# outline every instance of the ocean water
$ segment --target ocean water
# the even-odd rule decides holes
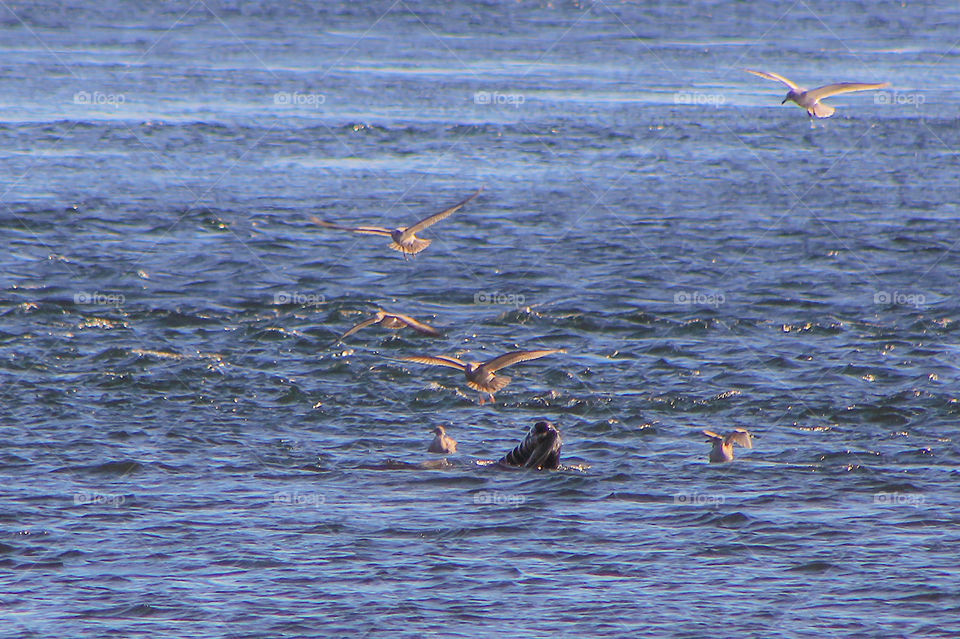
[[[0,635],[14,637],[488,637],[955,637],[960,635],[960,428],[958,260],[960,7],[951,2],[399,2],[364,3],[5,3],[0,9],[0,469]],[[418,353],[482,360],[513,349],[566,348],[567,352],[509,368],[512,383],[484,405],[456,371],[404,362]],[[777,84],[742,72],[745,67],[776,71],[807,87],[838,81],[892,82],[890,89],[834,97],[835,117],[812,123]],[[343,225],[406,226],[482,188],[482,196],[421,235],[434,243],[406,261],[384,238],[320,228],[311,215]],[[484,463],[509,451],[538,418],[556,423],[564,437],[564,468],[556,471],[508,470]],[[371,326],[335,345],[333,339],[380,307],[411,315],[444,331],[440,339]],[[730,464],[709,464],[703,429],[725,432],[744,427],[760,437]],[[459,453],[443,457],[425,452],[437,424],[459,441]]]

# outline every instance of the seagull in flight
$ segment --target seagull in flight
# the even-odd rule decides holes
[[[563,349],[549,349],[545,350],[517,351],[504,354],[485,362],[465,362],[457,358],[441,356],[419,356],[399,358],[403,360],[427,365],[444,366],[463,371],[469,387],[482,393],[488,394],[491,402],[495,401],[494,394],[510,383],[511,377],[494,375],[496,371],[511,365],[536,359],[560,352],[567,352]],[[486,402],[481,398],[480,405]]]
[[[346,227],[331,223],[312,216],[311,221],[319,226],[358,233],[385,236],[391,238],[390,248],[400,252],[405,256],[418,254],[430,245],[431,240],[416,237],[416,233],[424,230],[451,215],[475,198],[484,190],[481,186],[475,193],[458,203],[440,212],[423,219],[409,227],[400,227],[393,230],[381,227],[370,226]]]
[[[349,336],[368,326],[375,324],[379,324],[385,328],[392,330],[397,330],[408,327],[422,334],[434,337],[440,337],[441,333],[436,329],[409,316],[397,313],[390,313],[382,310],[378,310],[373,317],[367,319],[357,324],[341,335],[333,344],[340,342]]]
[[[787,86],[789,90],[781,104],[791,101],[806,109],[810,117],[825,118],[830,117],[835,111],[834,107],[821,103],[820,100],[835,95],[852,92],[881,89],[890,86],[890,82],[880,83],[852,83],[848,82],[832,84],[806,90],[779,74],[748,69],[743,69],[747,72],[763,78],[780,82]]]

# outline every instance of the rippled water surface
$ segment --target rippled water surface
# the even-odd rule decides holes
[[[0,420],[3,509],[0,513],[0,634],[13,637],[514,636],[557,637],[882,637],[960,635],[958,251],[960,11],[954,2],[503,2],[153,3],[135,13],[128,4],[5,3],[0,10]],[[485,405],[457,371],[402,361],[419,353],[484,360],[511,349],[568,349],[506,370],[513,382]],[[836,116],[812,123],[777,84],[742,72],[768,68],[809,87],[841,80],[893,83],[888,90],[833,97]],[[342,225],[407,226],[484,186],[479,198],[421,235],[434,243],[412,260],[388,249],[388,239],[318,227],[311,215]],[[540,418],[556,423],[564,436],[563,470],[506,470],[493,464]],[[411,315],[444,331],[439,339],[371,326],[332,346],[333,339],[380,307]],[[730,464],[709,464],[703,429],[725,432],[746,427],[760,438]],[[459,441],[459,453],[442,457],[425,452],[437,424]]]

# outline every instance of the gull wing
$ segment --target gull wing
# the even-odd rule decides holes
[[[723,438],[719,435],[711,431],[705,430],[701,432],[711,440],[722,440]]]
[[[880,89],[890,86],[889,82],[884,83],[837,83],[815,88],[808,91],[806,95],[815,100],[820,100],[834,95],[852,92]]]
[[[383,316],[378,314],[373,317],[363,321],[357,324],[341,335],[337,340],[338,342],[366,327],[379,322],[383,320]]]
[[[778,74],[770,72],[766,72],[748,69],[743,70],[747,72],[763,78],[780,82],[794,90],[801,91],[803,89],[788,79]]]
[[[748,431],[741,429],[736,429],[726,436],[725,443],[735,443],[746,448],[752,448],[752,442],[750,433]]]
[[[395,313],[387,313],[386,316],[394,318],[402,322],[410,328],[420,333],[436,337],[441,336],[441,333],[436,329],[409,316]]]
[[[566,352],[562,349],[551,349],[547,350],[523,351],[514,351],[497,357],[482,364],[481,368],[488,372],[493,372],[511,365],[522,362],[536,359],[559,352]]]
[[[367,234],[372,234],[386,236],[391,236],[391,231],[388,229],[380,227],[367,226],[359,227],[346,227],[331,223],[320,219],[313,215],[310,219],[313,223],[322,227]]]
[[[406,240],[418,232],[427,228],[451,215],[475,198],[483,191],[483,186],[473,194],[467,198],[447,209],[423,219],[412,226],[404,230],[402,239]]]
[[[403,361],[408,361],[427,365],[444,366],[457,369],[462,371],[466,370],[466,365],[460,360],[455,358],[439,356],[414,356],[410,357],[399,358]]]

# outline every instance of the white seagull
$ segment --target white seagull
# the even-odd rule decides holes
[[[890,82],[880,83],[852,83],[848,82],[832,84],[806,90],[779,74],[748,69],[743,69],[749,73],[771,80],[778,81],[790,88],[781,104],[791,101],[806,109],[810,117],[825,118],[830,117],[835,111],[834,107],[821,103],[820,100],[835,95],[852,92],[880,89],[890,86]]]
[[[435,437],[428,449],[429,453],[450,454],[455,453],[457,448],[457,442],[451,437],[447,435],[443,426],[436,426],[433,430]]]

